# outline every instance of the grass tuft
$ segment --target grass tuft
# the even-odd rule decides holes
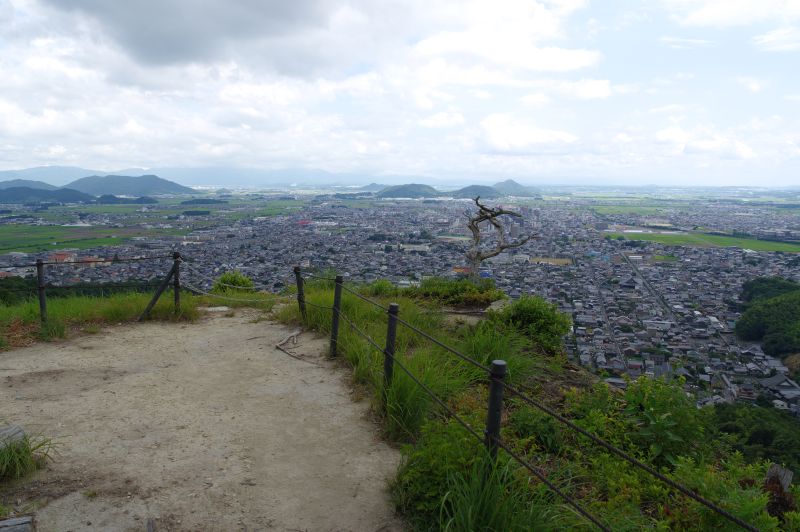
[[[51,439],[26,437],[0,447],[0,480],[21,478],[42,467],[51,456],[53,445]]]

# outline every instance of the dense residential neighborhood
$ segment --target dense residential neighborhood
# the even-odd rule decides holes
[[[721,402],[767,400],[777,408],[799,413],[800,386],[789,377],[791,371],[778,359],[766,355],[757,344],[738,341],[732,330],[740,312],[739,295],[744,281],[767,275],[800,281],[799,254],[754,250],[738,247],[696,247],[635,240],[651,232],[668,235],[703,227],[708,233],[757,235],[791,241],[798,237],[798,217],[757,206],[738,206],[717,202],[698,203],[694,209],[663,209],[656,214],[605,213],[584,199],[548,202],[508,199],[501,204],[523,216],[502,218],[508,241],[536,235],[525,245],[505,251],[483,263],[480,276],[492,279],[511,299],[527,295],[541,295],[573,318],[573,331],[565,341],[571,358],[615,386],[626,387],[626,377],[681,377],[700,405]],[[119,245],[80,250],[66,249],[48,253],[8,253],[0,257],[0,275],[33,275],[32,261],[38,257],[57,264],[46,267],[47,283],[57,287],[83,282],[114,283],[162,278],[170,267],[172,251],[179,251],[184,261],[182,281],[189,290],[207,291],[218,274],[235,269],[253,278],[261,290],[280,291],[293,281],[292,269],[296,264],[308,270],[340,272],[352,283],[388,279],[402,288],[429,276],[459,277],[468,273],[464,254],[472,239],[465,223],[473,201],[446,199],[354,201],[345,195],[315,195],[300,208],[279,215],[225,218],[216,210],[200,216],[203,226],[185,234],[138,237]],[[105,213],[82,217],[84,223],[126,226],[136,222],[137,214],[114,215]],[[168,230],[185,222],[186,216],[147,224]],[[156,260],[116,263],[114,258],[160,257]],[[487,230],[486,242],[492,246],[495,237]]]

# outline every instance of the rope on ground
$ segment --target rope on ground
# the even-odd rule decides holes
[[[388,312],[388,307],[382,305],[364,296],[342,284],[341,286],[343,290],[344,290],[362,300],[374,306],[382,309]]]
[[[599,519],[586,510],[574,499],[569,495],[565,493],[547,478],[545,473],[525,460],[510,448],[502,439],[496,438],[491,438],[495,443],[506,452],[518,463],[527,469],[542,482],[552,491],[560,497],[570,506],[585,518],[594,524],[600,529],[604,531],[610,532],[611,529],[598,520]]]
[[[484,365],[470,357],[461,353],[457,350],[447,345],[423,331],[402,319],[397,316],[397,322],[401,324],[420,335],[426,338],[435,344],[474,366],[487,372],[490,372],[490,368]]]
[[[559,414],[553,410],[524,394],[517,388],[499,379],[492,379],[496,382],[502,384],[504,388],[524,402],[540,410],[575,431],[585,436],[597,444],[627,461],[633,465],[643,470],[678,491],[703,505],[746,530],[757,532],[756,528],[685,486],[669,478],[648,465],[638,460],[622,450],[587,431]]]

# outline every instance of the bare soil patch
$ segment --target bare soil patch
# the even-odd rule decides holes
[[[324,358],[328,341],[304,332],[293,352],[305,360],[294,359],[275,349],[275,344],[292,332],[293,328],[254,319],[258,314],[238,309],[233,317],[209,316],[194,324],[152,323],[106,328],[99,334],[0,353],[0,418],[22,425],[29,434],[52,437],[58,445],[55,460],[44,470],[23,481],[0,486],[0,502],[19,511],[34,511],[40,531],[95,530],[145,530],[148,519],[153,519],[157,530],[249,530],[369,531],[402,529],[388,501],[387,482],[396,469],[400,454],[381,441],[377,426],[369,419],[368,404],[353,402],[345,373]]]

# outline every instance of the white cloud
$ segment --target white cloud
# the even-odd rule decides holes
[[[550,103],[551,101],[550,97],[543,93],[532,93],[524,96],[520,98],[521,102],[527,105],[534,105],[532,106],[540,105],[544,105]]]
[[[446,112],[440,112],[419,121],[420,125],[429,128],[448,128],[463,124],[465,121],[464,117],[461,113],[450,111]]]
[[[519,120],[509,115],[497,113],[487,116],[481,123],[487,145],[493,150],[500,153],[522,153],[535,150],[543,146],[573,143],[578,140],[577,136],[565,131],[541,128]]]
[[[686,38],[667,36],[663,36],[658,40],[664,45],[674,49],[689,49],[702,48],[716,45],[715,41],[703,39]]]
[[[719,27],[742,26],[750,25],[757,22],[789,20],[800,17],[800,4],[795,0],[662,0],[666,8],[683,24],[693,26],[715,26]]]
[[[756,93],[760,92],[767,86],[767,82],[753,77],[743,76],[739,76],[736,80],[741,86],[752,93]]]
[[[786,27],[776,29],[765,34],[754,37],[753,42],[757,48],[767,51],[785,52],[786,51],[796,51],[800,50],[800,30],[796,27]]]

